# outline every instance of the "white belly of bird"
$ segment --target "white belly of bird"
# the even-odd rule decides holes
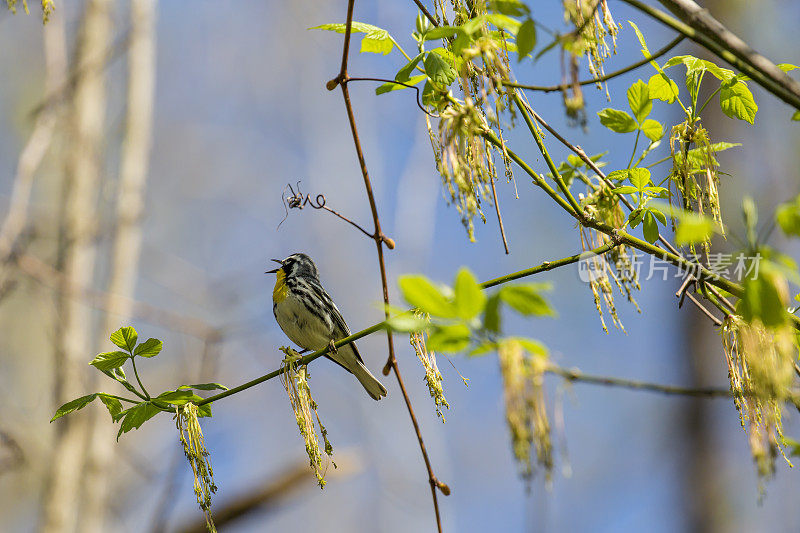
[[[333,331],[332,324],[326,322],[310,312],[298,298],[290,293],[286,298],[275,306],[275,313],[276,319],[281,328],[289,338],[293,342],[304,349],[313,350],[318,350],[327,346],[333,337]]]

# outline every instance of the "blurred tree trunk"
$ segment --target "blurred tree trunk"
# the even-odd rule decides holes
[[[96,248],[95,244],[97,201],[103,161],[104,130],[106,99],[104,59],[109,48],[111,31],[110,0],[88,0],[85,7],[72,70],[78,74],[74,84],[71,104],[65,128],[65,170],[59,217],[59,235],[58,266],[64,274],[56,296],[55,375],[54,391],[57,405],[82,395],[85,391],[86,361],[89,356],[92,316],[91,310],[70,295],[70,287],[91,286],[94,275]],[[83,415],[61,420],[57,427],[44,495],[41,532],[58,532],[73,531],[81,492],[82,451],[86,443],[87,418]]]
[[[682,418],[685,425],[683,449],[684,486],[682,491],[687,533],[723,533],[731,530],[731,517],[722,512],[728,507],[725,488],[719,473],[721,466],[717,460],[713,419],[714,413],[713,401],[705,398],[686,398]],[[719,384],[720,367],[725,365],[719,338],[712,323],[687,302],[684,307],[682,316],[685,342],[686,365],[690,378],[688,385],[692,387],[704,387]]]
[[[687,529],[690,533],[725,533],[731,530],[735,517],[730,514],[729,492],[725,489],[714,439],[714,406],[708,399],[697,398],[687,400],[683,418],[686,423],[684,487],[683,491]],[[719,384],[719,377],[725,375],[726,368],[718,334],[711,323],[695,308],[684,312],[684,332],[686,347],[686,366],[690,376],[690,386],[702,387]],[[740,15],[742,4],[738,1],[706,0],[703,5],[717,18],[724,21]],[[703,122],[714,142],[728,139],[726,134],[730,127],[729,120],[718,112],[705,113]],[[693,53],[717,62],[717,58],[696,46]]]
[[[116,203],[115,232],[113,236],[108,290],[109,296],[109,310],[98,333],[98,345],[105,343],[111,332],[126,324],[130,317],[132,300],[136,283],[142,238],[141,221],[144,210],[147,174],[151,147],[154,89],[155,85],[155,23],[156,11],[155,0],[133,0],[130,4],[130,19],[131,25],[127,63],[128,67],[126,125],[120,164],[120,175]],[[106,530],[105,523],[109,490],[109,472],[113,457],[115,428],[109,424],[107,412],[100,405],[91,411],[88,447],[86,451],[85,491],[83,505],[77,529],[83,533],[100,533]]]

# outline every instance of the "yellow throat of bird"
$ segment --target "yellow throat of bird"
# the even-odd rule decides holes
[[[282,268],[276,271],[276,282],[273,291],[273,300],[276,304],[282,301],[288,296],[288,287],[285,281],[285,273]]]

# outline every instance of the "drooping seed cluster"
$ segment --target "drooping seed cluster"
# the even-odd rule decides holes
[[[289,398],[301,436],[304,441],[306,452],[309,458],[309,463],[314,472],[320,488],[324,488],[326,483],[325,476],[327,467],[323,465],[322,453],[319,446],[316,423],[319,427],[319,431],[324,443],[324,453],[331,458],[333,451],[332,446],[328,439],[327,430],[321,422],[317,411],[318,407],[312,396],[308,382],[308,372],[305,366],[298,367],[296,362],[301,356],[289,348],[280,348],[286,355],[283,367],[284,371],[280,378]],[[331,464],[336,468],[336,464],[331,460]]]
[[[198,504],[205,515],[206,525],[209,532],[216,533],[216,529],[211,510],[211,496],[217,489],[213,479],[213,469],[209,459],[209,453],[204,444],[204,439],[198,418],[198,409],[196,405],[190,402],[179,409],[175,417],[180,440],[186,457],[193,471],[194,481],[194,490]]]

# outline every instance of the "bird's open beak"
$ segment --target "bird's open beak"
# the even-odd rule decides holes
[[[283,263],[281,260],[274,259],[270,259],[273,261],[280,264],[282,266],[280,266],[275,269],[264,272],[266,273],[275,273],[282,267]]]

